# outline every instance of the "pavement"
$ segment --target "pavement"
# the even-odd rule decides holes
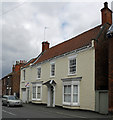
[[[52,108],[48,107],[45,105],[29,104],[24,104],[24,106],[22,107],[11,107],[3,106],[2,109],[2,118],[4,118],[3,120],[7,118],[13,119],[15,120],[16,118],[20,118],[22,120],[23,118],[29,120],[35,118],[35,119],[38,118],[55,118],[60,119],[60,118],[64,119],[69,118],[67,119],[72,118],[74,118],[74,120],[84,119],[87,120],[112,120],[113,118],[113,116],[111,115],[104,115],[94,112],[90,111],[78,110],[73,110],[65,109],[60,107],[56,107]]]

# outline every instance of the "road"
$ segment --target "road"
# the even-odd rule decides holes
[[[49,108],[45,106],[47,105],[42,105],[28,104],[24,104],[24,106],[22,107],[11,107],[3,106],[2,109],[2,117],[5,118],[77,118],[75,119],[81,118],[90,120],[90,118],[100,118],[104,120],[109,120],[111,119],[108,119],[112,117],[109,115],[102,115],[94,112],[88,111],[74,110],[70,110],[57,107],[53,108]]]

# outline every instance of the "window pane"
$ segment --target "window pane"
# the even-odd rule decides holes
[[[68,102],[71,102],[71,95],[72,94],[68,95]]]
[[[71,85],[68,85],[68,93],[72,94],[71,93]]]
[[[38,74],[38,78],[42,77],[41,76],[41,68],[37,68],[38,73],[36,74]]]
[[[64,95],[64,102],[68,102],[68,95]]]
[[[64,93],[68,93],[68,87],[66,86],[64,86]]]
[[[73,97],[73,102],[78,102],[78,94],[74,94]]]
[[[54,76],[55,74],[55,64],[52,64],[51,67],[51,76]]]
[[[70,73],[73,74],[76,72],[76,59],[72,59],[74,60],[70,60]]]
[[[65,84],[64,89],[64,93],[71,93],[71,85],[67,85],[67,87]]]
[[[40,99],[40,93],[38,93],[37,96],[38,99]]]
[[[79,94],[78,93],[78,85],[74,85],[73,88],[73,93]]]
[[[36,86],[33,86],[33,98],[36,98]]]
[[[37,93],[40,93],[40,88],[42,87],[38,86],[37,89]]]

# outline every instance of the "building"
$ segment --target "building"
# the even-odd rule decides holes
[[[24,64],[25,66],[26,61],[22,60],[24,61],[20,60],[20,62],[18,61],[17,60],[15,65],[13,65],[12,70],[12,72],[11,73],[7,75],[2,78],[2,95],[15,95],[19,97],[20,87],[20,69]]]
[[[2,78],[2,95],[11,95],[12,93],[12,88],[13,90],[12,83],[12,73],[9,73],[9,74]]]
[[[38,57],[30,60],[21,70],[20,94],[21,99],[25,102],[30,102],[40,104],[47,104],[48,107],[63,106],[61,107],[72,109],[82,109],[95,111],[107,114],[108,112],[108,41],[106,35],[109,28],[112,23],[112,11],[108,7],[108,2],[104,2],[104,7],[101,11],[102,17],[102,24],[95,27],[71,39],[50,48],[49,47],[49,42],[46,41],[42,42],[42,51]]]
[[[113,46],[112,48],[113,42],[113,24],[112,24],[108,32],[107,33],[109,44],[108,57],[109,55],[108,60],[108,80],[109,82],[108,81],[109,85],[108,83],[109,91],[109,111],[113,113]]]

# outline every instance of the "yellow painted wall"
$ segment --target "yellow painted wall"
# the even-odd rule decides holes
[[[80,82],[80,107],[71,107],[72,109],[81,108],[79,109],[95,110],[95,92],[94,88],[95,84],[95,52],[94,48],[93,48],[77,53],[77,74],[73,76],[68,75],[68,57],[75,55],[76,55],[76,53],[64,56],[53,60],[55,63],[55,71],[56,69],[55,77],[51,78],[50,75],[50,62],[52,61],[49,61],[39,65],[40,67],[41,65],[41,79],[39,80],[37,78],[37,67],[39,66],[35,66],[26,68],[26,74],[30,74],[26,76],[26,81],[32,82],[41,81],[43,81],[43,83],[49,80],[55,80],[56,84],[55,91],[55,105],[63,106],[62,103],[62,80],[60,79],[67,78],[82,77],[82,79]],[[47,103],[48,97],[48,90],[46,86],[44,84],[42,87],[42,103]],[[32,94],[32,85],[31,83],[30,90],[30,94]],[[65,106],[63,107],[68,107],[69,109],[69,106]],[[22,85],[24,83],[21,83],[21,87]],[[29,99],[32,100],[32,98]],[[36,102],[35,100],[34,102]]]

